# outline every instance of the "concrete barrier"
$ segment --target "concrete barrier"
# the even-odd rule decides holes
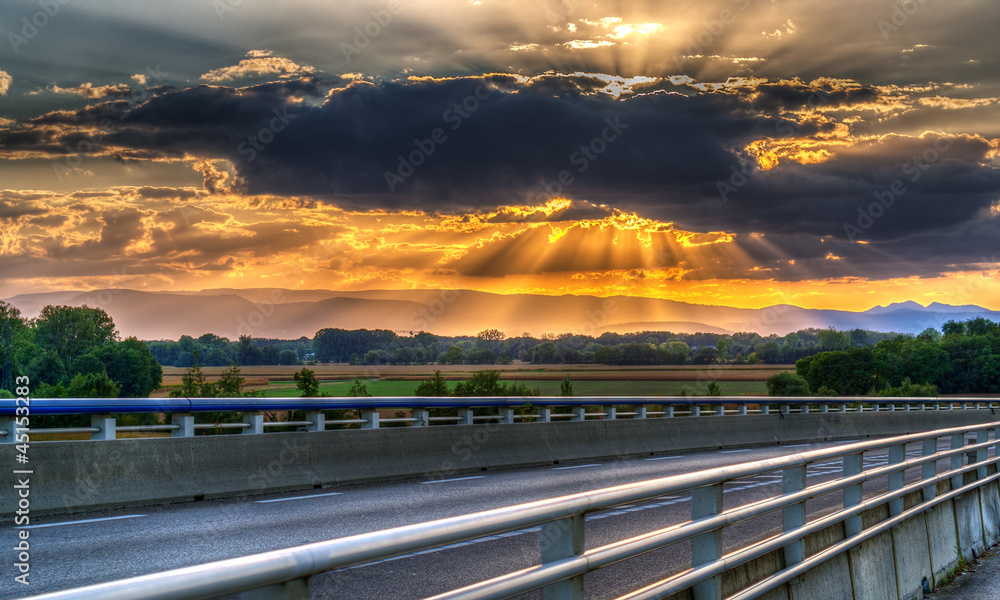
[[[31,514],[65,512],[331,486],[339,484],[405,477],[444,477],[487,469],[697,450],[896,435],[990,421],[994,416],[988,411],[777,414],[740,417],[663,418],[495,425],[418,427],[254,435],[230,435],[102,441],[45,442],[31,445]],[[0,461],[15,465],[14,445],[0,445]],[[0,504],[3,513],[10,514],[16,509],[14,495],[3,494]],[[1000,504],[992,503],[990,516],[980,523],[1000,521]],[[979,533],[967,532],[981,547],[984,540],[981,523]],[[972,509],[972,500],[958,508],[964,514]]]

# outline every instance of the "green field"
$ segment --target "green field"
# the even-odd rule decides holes
[[[686,390],[689,395],[704,394],[708,381],[630,381],[583,380],[572,382],[575,395],[582,396],[636,396],[649,395],[672,396],[680,395]],[[412,396],[420,381],[376,380],[364,381],[369,393],[376,397],[399,396]],[[763,381],[718,381],[722,395],[766,395],[767,391]],[[510,380],[505,383],[522,383],[533,389],[537,387],[544,396],[559,396],[561,382],[556,380]],[[299,390],[292,384],[277,384],[263,390],[266,397],[293,397],[299,395]],[[346,396],[352,384],[351,380],[321,384],[319,392],[335,396]],[[450,387],[454,388],[455,382],[449,382]]]

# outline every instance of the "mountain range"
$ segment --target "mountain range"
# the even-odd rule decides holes
[[[864,329],[916,334],[929,327],[940,329],[943,322],[983,317],[1000,322],[1000,313],[979,306],[933,303],[925,307],[912,301],[880,306],[862,312],[810,309],[780,304],[755,310],[637,297],[554,296],[522,294],[505,295],[465,290],[400,290],[342,291],[257,288],[167,292],[151,292],[122,289],[54,292],[18,295],[4,300],[20,309],[23,316],[33,318],[46,304],[100,307],[112,316],[122,335],[148,340],[175,339],[184,334],[197,337],[207,332],[234,339],[242,335],[264,338],[293,339],[311,337],[321,328],[368,329],[390,329],[402,334],[421,331],[450,336],[471,335],[490,327],[503,331],[507,336],[573,333],[596,335],[606,332],[661,331],[731,333],[745,331],[781,335],[804,328]]]

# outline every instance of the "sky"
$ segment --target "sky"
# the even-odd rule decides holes
[[[908,300],[1000,307],[1000,63],[1000,4],[989,0],[830,1],[726,0],[660,2],[549,0],[400,0],[348,1],[178,0],[161,4],[120,0],[11,0],[0,5],[0,297],[35,292],[113,288],[148,290],[272,287],[333,290],[459,288],[504,293],[631,295],[752,308],[778,304],[854,310]]]

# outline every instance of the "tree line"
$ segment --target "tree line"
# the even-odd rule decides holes
[[[31,395],[41,397],[146,397],[162,384],[162,368],[145,343],[133,337],[122,339],[111,317],[103,310],[89,307],[45,306],[36,319],[24,319],[16,307],[0,301],[0,364],[2,377],[0,396],[9,396],[17,376],[30,377]]]
[[[965,394],[1000,393],[1000,325],[985,318],[977,318],[962,322],[950,321],[943,325],[941,332],[931,328],[916,336],[902,335],[880,341],[872,347],[861,347],[822,352],[796,361],[796,373],[773,377],[767,382],[770,395],[933,396],[940,394]]]

